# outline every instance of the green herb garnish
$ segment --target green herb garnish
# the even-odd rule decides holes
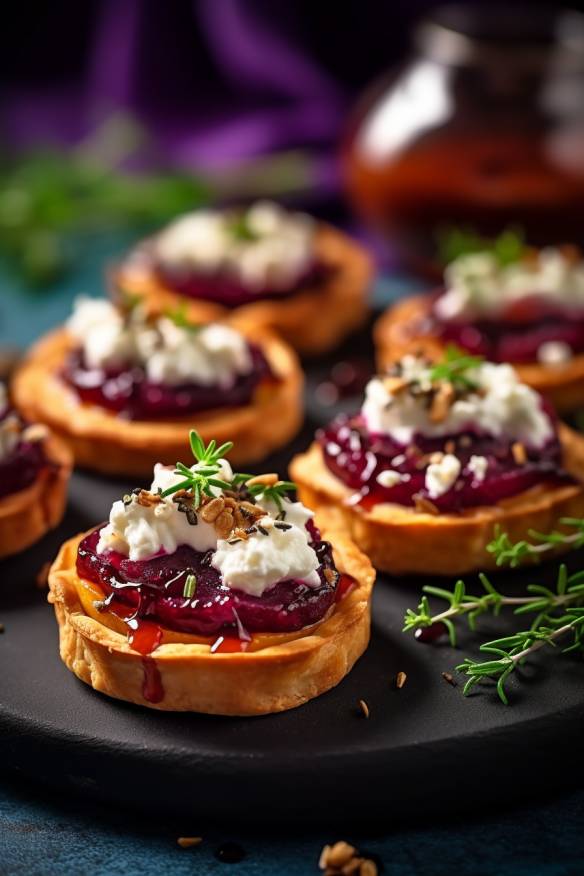
[[[182,302],[174,308],[166,310],[163,314],[178,327],[193,332],[199,332],[204,326],[200,323],[196,323],[192,321],[188,314],[188,307],[186,302]]]
[[[280,514],[283,512],[283,505],[282,500],[286,498],[289,491],[295,491],[297,488],[293,482],[287,481],[278,481],[276,484],[269,486],[262,484],[254,484],[247,488],[249,493],[254,497],[259,495],[274,502]]]
[[[188,574],[185,580],[183,591],[183,597],[190,599],[194,596],[196,590],[197,584],[197,577],[193,574]]]
[[[493,239],[483,237],[471,229],[449,228],[441,231],[438,236],[438,252],[440,261],[446,265],[465,255],[484,252],[491,253],[502,267],[518,262],[525,256],[527,249],[523,232],[519,229],[510,228],[505,230],[497,237]]]
[[[247,213],[243,212],[236,216],[229,225],[229,231],[236,240],[244,242],[251,242],[256,241],[260,236],[250,228]]]
[[[231,484],[216,476],[220,473],[220,466],[219,461],[233,448],[233,442],[226,442],[218,447],[214,439],[206,446],[196,430],[190,430],[189,441],[194,458],[203,467],[194,470],[180,462],[176,462],[175,474],[184,476],[182,481],[169,487],[160,494],[165,497],[181,490],[185,490],[193,494],[193,506],[196,510],[200,505],[203,495],[214,497],[212,488],[216,487],[223,490],[231,488]]]
[[[445,381],[451,383],[455,388],[470,389],[476,389],[478,384],[469,377],[468,372],[480,366],[483,361],[482,357],[468,355],[457,346],[450,344],[446,349],[443,360],[431,366],[429,373],[429,377],[432,382]]]
[[[493,655],[497,658],[483,661],[467,658],[455,668],[469,677],[462,692],[467,695],[478,682],[489,678],[497,680],[497,691],[502,703],[509,704],[505,686],[506,680],[529,656],[546,645],[554,645],[562,638],[571,637],[570,644],[562,649],[563,653],[578,650],[584,651],[584,570],[569,575],[566,565],[559,566],[555,590],[539,584],[529,584],[524,596],[509,596],[498,591],[486,575],[482,573],[478,576],[485,593],[478,595],[467,593],[464,581],[458,580],[453,591],[426,585],[417,610],[408,609],[404,619],[404,631],[412,631],[443,623],[446,628],[451,646],[455,647],[457,643],[456,621],[465,617],[471,630],[476,631],[478,618],[485,613],[496,617],[507,606],[517,615],[534,614],[534,619],[529,629],[516,632],[512,635],[486,642],[480,646],[481,652]],[[449,608],[432,615],[428,595],[447,600]],[[506,560],[515,566],[521,557],[506,555]],[[550,547],[558,543],[554,534],[548,537],[554,540],[547,543]],[[571,521],[583,527],[584,521]]]
[[[495,530],[495,537],[487,547],[487,551],[495,556],[496,562],[498,566],[507,565],[515,569],[526,557],[536,558],[560,545],[568,545],[575,549],[584,546],[584,519],[574,518],[561,518],[559,524],[575,529],[575,532],[565,533],[554,531],[545,535],[533,530],[529,530],[529,535],[536,544],[523,540],[513,543],[507,533],[497,526]]]

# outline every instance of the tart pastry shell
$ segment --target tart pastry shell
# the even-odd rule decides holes
[[[52,434],[44,440],[44,448],[49,464],[41,469],[38,476],[33,483],[24,489],[7,495],[0,499],[0,558],[18,553],[35,543],[49,531],[59,524],[64,514],[67,500],[67,489],[72,466],[72,456],[66,444]]]
[[[109,696],[141,705],[168,711],[193,711],[211,714],[247,716],[277,712],[298,706],[332,688],[342,680],[366,649],[370,633],[370,600],[375,574],[369,561],[336,523],[324,532],[334,545],[334,555],[339,571],[351,575],[357,583],[322,622],[305,631],[271,636],[269,647],[242,653],[211,653],[212,638],[207,645],[164,641],[147,659],[131,648],[126,636],[107,627],[85,613],[75,585],[77,548],[84,534],[64,543],[49,573],[49,601],[53,603],[60,633],[60,655],[67,667],[81,680]],[[155,705],[143,698],[144,659],[154,660],[165,696]]]
[[[265,333],[245,333],[259,343],[278,381],[257,387],[250,405],[200,412],[170,420],[128,420],[105,408],[83,402],[59,375],[74,343],[66,330],[61,329],[45,337],[33,349],[13,378],[12,393],[15,405],[31,421],[45,423],[70,446],[77,465],[105,473],[144,477],[150,476],[155,463],[175,464],[183,455],[190,429],[196,429],[206,443],[214,437],[219,444],[231,439],[235,444],[229,460],[236,465],[258,461],[291,439],[301,426],[303,377],[296,355],[276,336]]]
[[[564,517],[584,517],[584,488],[581,483],[560,486],[542,483],[492,506],[481,506],[467,509],[455,514],[441,513],[437,515],[419,512],[410,507],[392,503],[381,503],[368,510],[346,503],[355,492],[335,477],[325,464],[320,446],[315,442],[307,452],[294,458],[290,467],[290,475],[297,484],[301,501],[318,511],[321,507],[338,508],[354,541],[369,557],[376,568],[394,574],[419,574],[458,575],[482,569],[496,569],[494,557],[485,549],[493,538],[497,524],[507,533],[513,542],[529,538],[530,530],[545,532],[561,528],[558,521]],[[559,432],[564,452],[564,467],[578,481],[584,480],[584,438],[561,423]]]
[[[374,335],[378,366],[383,369],[407,353],[421,352],[432,359],[441,359],[446,346],[441,338],[430,332],[419,331],[418,326],[431,313],[432,295],[415,295],[398,302],[381,316],[374,327]],[[584,405],[584,354],[577,354],[567,362],[551,365],[536,363],[511,363],[521,380],[548,398],[559,412],[569,412]]]
[[[144,295],[151,306],[164,309],[186,306],[186,315],[195,321],[205,321],[228,318],[231,323],[242,327],[265,328],[274,330],[298,351],[306,355],[319,354],[335,348],[347,334],[356,329],[365,321],[368,312],[367,293],[373,274],[372,260],[364,248],[349,237],[331,226],[320,224],[315,236],[315,249],[318,262],[326,268],[327,274],[320,282],[278,299],[265,299],[250,302],[233,309],[208,301],[180,295],[164,285],[153,273],[149,266],[131,257],[114,272],[113,281],[116,287],[131,295]]]

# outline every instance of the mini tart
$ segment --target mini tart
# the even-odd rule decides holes
[[[66,444],[52,434],[43,441],[47,464],[40,471],[34,482],[24,489],[8,494],[0,499],[0,558],[18,553],[36,543],[49,531],[60,523],[66,507],[68,483],[72,467],[72,456]]]
[[[194,426],[206,442],[214,436],[220,444],[233,437],[236,445],[231,457],[236,464],[256,462],[291,439],[299,428],[302,420],[302,398],[303,376],[295,354],[279,339],[267,333],[254,333],[253,340],[257,339],[278,382],[258,388],[251,405],[213,410],[161,421],[127,420],[104,408],[82,402],[60,376],[63,365],[75,343],[66,330],[61,329],[43,338],[32,350],[15,375],[12,386],[14,402],[27,419],[45,423],[68,444],[78,465],[109,474],[121,473],[140,477],[150,474],[156,461],[173,464],[183,451],[189,430]]]
[[[321,623],[295,633],[254,634],[253,649],[239,653],[210,653],[215,637],[207,639],[164,630],[162,644],[147,657],[132,649],[125,634],[111,629],[86,613],[79,597],[76,567],[77,548],[85,533],[64,543],[49,573],[49,600],[54,606],[60,634],[60,654],[67,667],[86,683],[112,697],[167,711],[193,711],[211,714],[248,716],[278,712],[298,706],[332,688],[342,680],[367,647],[370,631],[370,599],[375,573],[368,559],[358,550],[331,514],[319,518],[325,535],[334,545],[333,553],[338,570],[353,577],[357,583]],[[157,672],[165,697],[158,703],[149,702],[143,695],[145,671]]]
[[[422,353],[434,360],[442,358],[447,344],[435,334],[420,332],[418,328],[421,322],[429,316],[433,299],[432,295],[415,295],[398,302],[385,312],[375,324],[374,335],[378,366],[381,370],[407,353]],[[578,354],[564,364],[545,365],[537,363],[513,363],[513,367],[522,381],[548,398],[559,412],[569,412],[584,405],[584,354]]]
[[[164,285],[147,266],[126,261],[113,274],[113,281],[118,288],[129,295],[144,295],[151,304],[164,310],[186,305],[186,315],[191,321],[198,322],[229,318],[235,326],[272,329],[277,332],[297,351],[306,355],[319,354],[335,348],[344,337],[363,323],[367,314],[367,291],[373,275],[372,261],[366,251],[348,236],[331,226],[320,224],[315,236],[315,254],[317,262],[326,269],[326,276],[315,285],[308,285],[297,292],[278,299],[255,300],[231,310],[219,304],[180,295]]]
[[[453,514],[441,513],[437,515],[419,512],[410,507],[392,503],[379,503],[369,511],[346,502],[355,492],[337,479],[324,462],[320,446],[314,442],[307,452],[294,458],[290,467],[291,476],[297,484],[300,501],[317,510],[332,507],[339,509],[355,542],[369,557],[376,568],[394,574],[433,574],[448,575],[463,574],[481,569],[495,569],[495,559],[486,550],[498,524],[506,531],[513,542],[529,538],[529,530],[545,532],[557,529],[561,517],[584,517],[584,488],[581,483],[557,486],[542,483],[491,506],[472,507]],[[561,423],[558,430],[564,453],[564,468],[579,481],[584,480],[584,438]]]

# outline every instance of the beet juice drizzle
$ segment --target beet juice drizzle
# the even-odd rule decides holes
[[[105,596],[99,603],[99,611],[109,611],[124,622],[128,629],[128,644],[141,654],[144,672],[143,695],[148,702],[157,703],[163,699],[164,692],[159,671],[152,654],[163,640],[163,627],[197,634],[213,640],[210,649],[213,654],[243,653],[250,647],[254,632],[272,634],[298,631],[322,620],[357,584],[349,575],[337,575],[331,584],[329,570],[334,570],[331,546],[320,539],[318,531],[310,521],[308,525],[314,548],[320,561],[321,587],[311,589],[301,582],[287,581],[279,582],[260,598],[229,590],[222,582],[218,573],[209,566],[210,553],[196,556],[196,552],[186,546],[180,547],[175,553],[140,562],[132,562],[113,551],[99,556],[96,551],[100,530],[95,530],[80,543],[76,567],[80,576],[99,585]],[[200,579],[197,589],[202,591],[204,605],[200,617],[190,608],[194,602],[182,596],[183,576],[193,573],[195,565]],[[184,617],[190,611],[191,617]]]

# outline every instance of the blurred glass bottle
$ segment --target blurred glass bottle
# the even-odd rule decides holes
[[[414,30],[416,55],[366,94],[352,119],[342,152],[345,182],[356,211],[384,231],[410,266],[426,268],[433,263],[440,231],[453,227],[467,227],[491,235],[510,225],[521,226],[532,244],[573,241],[584,245],[584,15],[545,7],[506,5],[440,7]]]

